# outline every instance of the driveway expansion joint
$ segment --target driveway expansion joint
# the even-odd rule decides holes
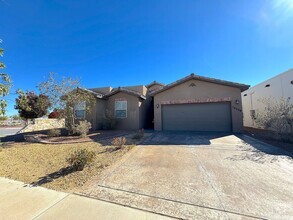
[[[87,198],[101,201],[114,204],[117,205],[126,207],[142,211],[151,213],[167,217],[175,219],[185,220],[189,220],[188,219],[180,218],[173,216],[157,212],[152,211],[145,209],[140,208],[128,205],[116,202],[109,200],[99,198],[92,196],[86,195],[88,194],[78,193],[72,193],[75,195]],[[102,187],[104,186],[99,186]]]
[[[57,205],[62,201],[67,198],[70,194],[68,194],[55,203],[48,207],[40,213],[31,219],[33,220],[38,219],[40,217],[49,210]]]
[[[188,205],[201,208],[208,209],[215,211],[232,214],[240,216],[245,217],[256,219],[265,219],[267,218],[255,216],[247,214],[240,213],[223,209],[196,204],[191,203],[182,201],[165,198],[157,196],[154,196],[142,193],[120,189],[103,185],[99,184],[97,184],[97,186],[102,188],[119,191],[123,192],[140,196],[152,198],[160,200],[164,200],[170,202],[177,203],[185,205]],[[87,197],[108,202],[125,206],[132,208],[137,208],[131,206],[122,204],[107,200],[105,200],[98,198],[86,195],[87,194],[79,194]],[[160,214],[164,215],[165,214],[159,213],[154,212],[152,213]],[[150,211],[143,209],[140,210],[151,212]],[[177,218],[179,217],[170,216],[168,217]],[[180,219],[182,219],[183,218],[178,218]]]

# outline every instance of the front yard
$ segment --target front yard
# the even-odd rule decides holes
[[[73,192],[91,178],[100,174],[102,170],[121,158],[125,154],[134,147],[135,141],[128,134],[126,146],[119,150],[112,150],[115,146],[110,146],[112,138],[98,143],[94,141],[83,143],[61,144],[54,144],[24,143],[15,143],[7,147],[0,146],[0,176],[16,180],[22,181],[29,184],[47,187],[52,189]],[[83,171],[73,171],[65,160],[69,155],[77,149],[86,149],[95,152],[94,160],[90,165],[85,167]]]

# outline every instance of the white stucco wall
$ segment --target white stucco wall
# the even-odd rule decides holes
[[[293,69],[291,69],[274,77],[252,87],[241,94],[242,98],[243,110],[243,121],[245,127],[250,127],[259,128],[254,121],[251,116],[251,110],[255,110],[256,114],[264,109],[264,105],[261,100],[264,98],[271,98],[276,100],[280,100],[281,98],[288,99],[293,104]],[[270,85],[267,88],[266,85]]]

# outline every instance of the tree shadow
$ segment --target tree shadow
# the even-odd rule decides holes
[[[267,162],[272,163],[281,160],[285,159],[286,160],[293,163],[293,153],[277,147],[271,145],[260,141],[251,137],[249,137],[245,135],[239,134],[241,135],[235,135],[243,141],[243,145],[239,146],[241,149],[240,154],[234,155],[230,157],[226,158],[227,159],[234,161],[241,161],[247,160],[262,164]]]
[[[273,145],[263,142],[251,137],[244,135],[240,134],[242,135],[235,135],[239,138],[248,146],[248,149],[251,149],[253,150],[262,152],[266,154],[280,156],[286,156],[293,157],[293,152],[291,152]],[[250,148],[249,147],[250,145]]]
[[[6,143],[21,142],[25,142],[25,141],[24,135],[28,135],[43,134],[47,134],[48,130],[49,129],[45,130],[31,132],[17,133],[18,134],[8,135],[0,138],[0,139],[2,143]]]
[[[51,182],[58,178],[66,176],[77,171],[71,166],[67,166],[69,167],[62,168],[59,170],[55,172],[49,174],[45,176],[39,178],[39,180],[35,182],[33,182],[29,185],[36,186],[40,186],[47,183]]]
[[[112,143],[113,138],[121,137],[125,137],[131,134],[134,134],[135,132],[136,131],[120,130],[95,130],[97,131],[92,131],[91,134],[88,135],[88,138],[92,141],[98,143],[103,146],[110,146],[112,145],[111,141]]]

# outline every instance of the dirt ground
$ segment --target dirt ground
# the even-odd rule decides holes
[[[121,150],[113,151],[115,152],[106,151],[107,148],[113,148],[110,146],[105,146],[95,142],[86,142],[88,143],[72,144],[60,144],[56,145],[44,144],[15,143],[6,148],[0,148],[0,176],[16,180],[22,181],[26,183],[45,187],[53,189],[71,192],[75,191],[91,178],[96,175],[100,175],[101,171],[121,158],[126,153],[133,148],[133,145],[127,145]],[[76,149],[85,149],[93,151],[97,154],[96,155],[93,163],[82,171],[72,172],[65,159]]]
[[[147,139],[119,162],[106,169],[99,178],[89,181],[83,188],[82,193],[94,197],[128,206],[185,219],[290,219],[293,215],[293,160],[285,151],[262,143],[247,136],[239,136],[223,134],[174,133],[158,132]]]

